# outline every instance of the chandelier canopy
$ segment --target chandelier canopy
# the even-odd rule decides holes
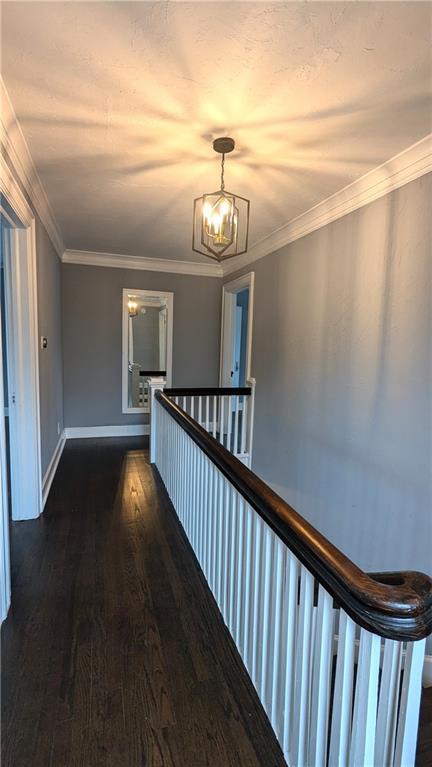
[[[213,140],[213,149],[222,155],[221,160],[221,176],[220,189],[214,192],[206,193],[194,200],[193,237],[192,247],[194,251],[201,253],[219,262],[247,251],[248,243],[249,211],[250,201],[225,189],[224,178],[225,155],[234,150],[235,142],[231,137],[222,137]]]

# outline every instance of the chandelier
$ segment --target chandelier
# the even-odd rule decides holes
[[[219,262],[243,253],[247,251],[248,243],[249,212],[250,204],[249,200],[226,190],[224,180],[225,155],[234,150],[235,142],[231,137],[223,137],[213,140],[213,149],[221,155],[221,178],[220,189],[214,192],[208,193],[194,200],[193,235],[192,249]]]

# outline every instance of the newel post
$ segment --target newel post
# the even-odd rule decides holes
[[[155,401],[154,399],[156,391],[163,390],[166,384],[166,379],[162,377],[157,377],[148,379],[148,384],[150,391],[150,463],[156,463],[156,441],[158,425],[157,422],[157,411],[155,407]]]

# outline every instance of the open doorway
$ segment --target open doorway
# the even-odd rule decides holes
[[[251,272],[223,286],[222,313],[221,346],[220,387],[245,387],[251,374],[251,362],[253,309],[254,273]]]
[[[39,517],[42,509],[40,441],[37,293],[36,272],[35,222],[31,210],[9,169],[2,158],[0,179],[1,263],[2,288],[1,295],[0,372],[0,621],[6,617],[10,600],[9,522]]]

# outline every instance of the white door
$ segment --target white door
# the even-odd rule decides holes
[[[243,311],[242,307],[236,306],[235,309],[235,320],[234,339],[233,356],[231,368],[231,385],[234,387],[239,387],[240,383],[240,363],[242,352],[242,348],[241,344],[242,340],[242,319]]]
[[[238,387],[240,380],[241,332],[242,307],[237,307],[237,294],[248,291],[247,314],[247,327],[246,338],[242,340],[245,345],[244,354],[244,383],[251,377],[252,330],[253,322],[254,278],[254,272],[251,272],[223,286],[222,297],[222,325],[221,330],[220,387]]]

